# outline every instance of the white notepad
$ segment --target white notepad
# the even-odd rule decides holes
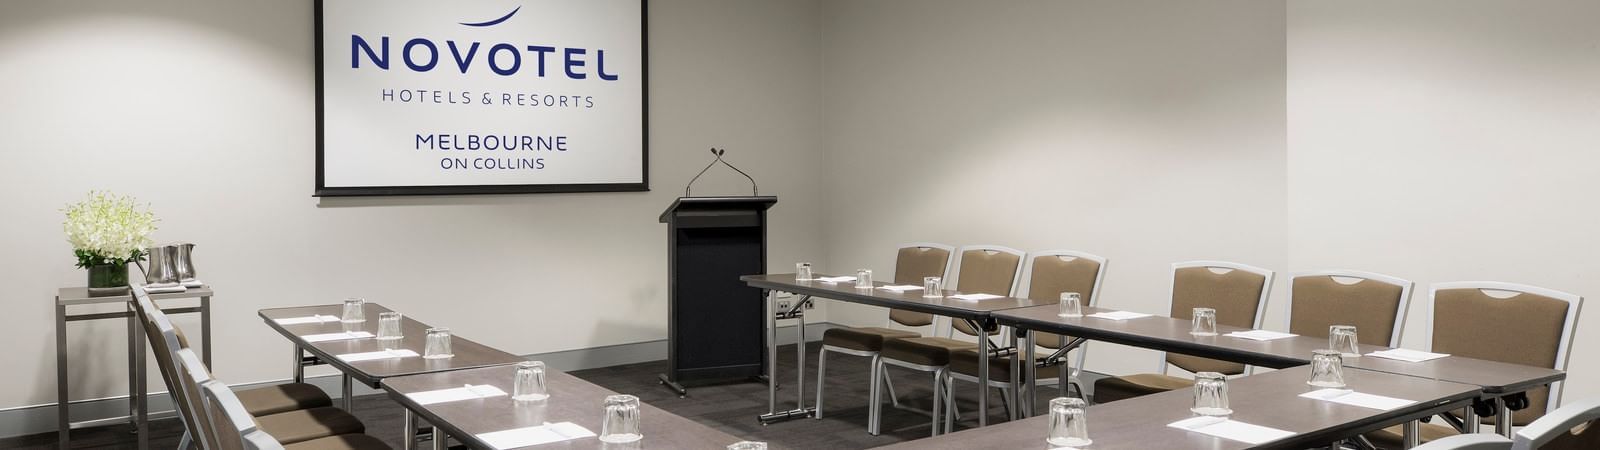
[[[1224,336],[1260,341],[1266,341],[1294,337],[1298,335],[1288,333],[1278,332],[1266,330],[1252,330],[1248,331],[1242,331],[1229,333]]]
[[[455,401],[504,396],[509,395],[502,390],[492,385],[468,385],[462,387],[412,393],[406,396],[421,405],[427,405]]]
[[[387,350],[337,355],[336,357],[347,362],[354,362],[385,359],[411,357],[421,356],[414,351],[405,349],[392,350]]]
[[[275,319],[275,322],[281,325],[291,325],[315,323],[320,323],[339,322],[341,319],[335,316],[321,314],[310,316],[289,318]]]
[[[990,294],[976,293],[974,294],[962,294],[949,296],[949,298],[966,301],[978,301],[991,299],[1002,298],[1002,296],[994,295]]]
[[[301,336],[302,339],[309,343],[342,340],[347,340],[368,338],[375,337],[372,333],[364,331],[359,331],[355,332],[345,332],[318,334]]]
[[[1231,440],[1257,445],[1296,435],[1292,432],[1237,421],[1221,417],[1199,416],[1167,424],[1167,426]]]
[[[1377,395],[1361,393],[1346,389],[1327,388],[1301,394],[1300,397],[1308,398],[1355,406],[1386,411],[1395,409],[1416,403],[1415,401]]]
[[[887,286],[879,286],[878,289],[882,289],[891,291],[899,293],[903,293],[909,291],[917,290],[921,290],[924,288],[921,286],[903,285],[889,285]]]
[[[1411,362],[1421,362],[1450,356],[1449,354],[1435,353],[1399,348],[1372,352],[1366,355],[1369,356]]]
[[[814,279],[819,282],[834,284],[844,282],[852,282],[856,280],[856,277],[852,276],[837,276],[833,277],[819,277]]]
[[[478,434],[477,437],[496,449],[504,450],[588,437],[595,437],[595,433],[579,425],[569,422],[549,423],[539,426],[530,427]]]
[[[186,292],[187,288],[182,285],[178,285],[157,287],[147,285],[145,288],[146,293],[151,294],[174,293]]]
[[[1091,317],[1119,321],[1146,317],[1150,316],[1150,314],[1122,311],[1114,311],[1110,312],[1105,312],[1090,314],[1086,317]]]

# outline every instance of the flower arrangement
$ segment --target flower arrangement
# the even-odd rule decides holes
[[[144,249],[152,244],[150,236],[156,229],[157,220],[147,207],[141,208],[134,198],[92,190],[84,201],[66,206],[63,228],[77,258],[77,266],[90,270],[90,288],[127,286],[127,263],[144,259]]]

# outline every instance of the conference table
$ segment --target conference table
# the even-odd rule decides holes
[[[1217,336],[1196,336],[1190,333],[1192,321],[1157,315],[1125,320],[1112,320],[1088,317],[1093,314],[1117,310],[1095,307],[1083,307],[1083,317],[1060,317],[1057,307],[1031,307],[995,311],[995,321],[1000,325],[1012,327],[1023,342],[1020,356],[1013,357],[1013,374],[1027,379],[1018,391],[1022,401],[1031,402],[1033,396],[1020,393],[1034,391],[1035,365],[1020,362],[1033,360],[1033,332],[1042,331],[1101,341],[1273,368],[1295,367],[1309,364],[1313,351],[1329,348],[1325,338],[1298,336],[1262,341],[1226,336],[1230,333],[1249,329],[1217,324]],[[1497,431],[1504,436],[1510,433],[1510,408],[1506,407],[1505,397],[1565,379],[1565,373],[1560,370],[1455,356],[1418,362],[1409,362],[1370,356],[1344,358],[1345,368],[1388,373],[1438,381],[1467,384],[1480,387],[1479,400],[1490,403],[1498,418]],[[1479,422],[1473,408],[1466,408],[1465,431],[1475,433]],[[1363,355],[1388,348],[1362,344],[1359,349]],[[1023,411],[1032,412],[1032,407],[1023,407]]]
[[[802,308],[814,297],[930,314],[965,321],[975,329],[991,332],[999,330],[993,313],[997,311],[1057,304],[1056,300],[1040,301],[1023,298],[1003,297],[972,301],[953,298],[963,292],[945,289],[940,297],[925,297],[921,289],[899,292],[877,288],[889,284],[875,281],[873,289],[857,288],[854,282],[831,283],[815,280],[797,280],[794,274],[760,274],[739,277],[747,285],[768,291],[788,292],[802,297],[787,311],[778,311],[775,296],[767,295],[769,413],[758,417],[762,423],[812,416],[815,407],[806,407],[803,389],[805,351],[797,351],[797,397],[795,409],[781,412],[777,411],[776,381],[776,321],[780,319],[798,319],[798,342],[806,342]],[[986,338],[978,339],[979,353],[994,354],[1004,348]],[[990,358],[979,358],[979,372],[980,385],[988,385]],[[988,396],[979,396],[979,411],[988,411]],[[979,414],[979,426],[987,425],[987,414]],[[828,275],[815,274],[819,279]]]
[[[372,338],[335,340],[310,342],[304,337],[332,333],[364,331],[376,335],[379,314],[393,311],[377,303],[364,303],[364,314],[367,320],[359,323],[347,324],[336,319],[343,313],[343,304],[263,309],[257,312],[268,326],[289,340],[294,346],[293,377],[295,382],[304,382],[304,367],[327,364],[340,371],[342,378],[342,408],[351,411],[353,380],[373,388],[380,388],[389,378],[513,364],[526,359],[456,335],[451,338],[452,358],[428,359],[421,357],[425,349],[425,332],[430,326],[403,314],[401,321],[402,338],[397,340],[380,340]],[[338,356],[381,351],[408,350],[416,352],[418,356],[377,359],[351,362]],[[408,409],[405,416],[405,448],[410,448],[416,440],[416,424],[412,412]],[[335,320],[308,323],[282,324],[278,320],[329,316]]]
[[[546,370],[546,386],[550,397],[540,402],[521,402],[511,399],[516,366],[495,366],[431,374],[396,377],[385,381],[383,388],[392,399],[440,429],[435,436],[435,448],[442,448],[446,434],[474,449],[497,449],[483,434],[541,426],[547,423],[570,422],[598,434],[601,430],[605,397],[616,393],[563,372]],[[723,448],[742,439],[641,402],[640,407],[640,433],[645,437],[639,443],[648,448]],[[507,394],[427,404],[421,404],[412,394],[468,386],[492,386]],[[536,448],[604,448],[596,436],[535,445]]]
[[[1302,366],[1229,380],[1228,385],[1231,420],[1293,433],[1293,435],[1264,443],[1254,444],[1168,426],[1174,422],[1195,417],[1189,410],[1193,403],[1191,390],[1170,391],[1087,407],[1086,412],[1088,436],[1093,442],[1087,448],[1100,450],[1123,449],[1197,448],[1221,450],[1250,449],[1296,449],[1327,446],[1339,440],[1397,424],[1406,423],[1469,405],[1480,389],[1474,385],[1445,382],[1382,372],[1358,370],[1345,370],[1346,388],[1362,394],[1371,394],[1416,402],[1387,410],[1349,405],[1299,396],[1320,389],[1309,386],[1310,368]],[[896,449],[1045,448],[1049,429],[1049,416],[1041,416],[901,443],[883,448]]]

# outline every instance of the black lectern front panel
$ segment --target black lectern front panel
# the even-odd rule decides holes
[[[766,307],[763,291],[740,282],[741,276],[765,273],[765,240],[766,210],[777,201],[774,197],[688,197],[678,199],[661,215],[660,220],[669,225],[669,372],[665,378],[677,384],[754,377],[764,374]]]

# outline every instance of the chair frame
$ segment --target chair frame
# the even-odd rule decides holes
[[[1210,269],[1223,268],[1233,270],[1240,270],[1264,276],[1264,280],[1253,323],[1252,329],[1261,329],[1264,318],[1266,306],[1270,297],[1275,275],[1274,271],[1267,269],[1240,263],[1215,260],[1196,260],[1172,263],[1172,275],[1169,280],[1169,292],[1167,308],[1169,314],[1172,306],[1172,297],[1175,293],[1177,270],[1187,268],[1205,268]],[[1158,355],[1159,361],[1157,373],[1165,375],[1168,370],[1167,352],[1163,351]],[[1246,365],[1244,375],[1253,373],[1253,366]]]
[[[1533,450],[1539,448],[1553,440],[1563,433],[1582,423],[1600,419],[1600,396],[1577,401],[1552,411],[1519,430],[1514,434],[1513,450]]]
[[[945,397],[945,387],[948,383],[948,366],[927,366],[881,357],[877,359],[875,374],[883,380],[888,380],[886,364],[934,374],[934,394],[931,418],[932,436],[940,435],[941,410]],[[986,244],[959,246],[952,254],[946,270],[945,286],[954,286],[959,293],[960,283],[959,275],[964,253],[971,251],[988,251],[1001,252],[1015,255],[1019,258],[1008,293],[1014,297],[1019,285],[1022,271],[1026,263],[1027,253],[1010,247]],[[954,319],[935,315],[934,326],[935,337],[953,338],[955,332]],[[877,425],[881,422],[881,400],[875,392],[869,408],[870,422],[869,432],[878,435]],[[988,339],[983,330],[977,330],[977,339]],[[944,324],[942,336],[938,337],[941,319]],[[955,406],[953,402],[947,406],[954,412]],[[1005,334],[1005,327],[1001,328],[1000,333]],[[983,394],[988,396],[986,389]],[[986,414],[987,410],[979,413]]]
[[[1294,299],[1294,289],[1295,281],[1301,278],[1322,276],[1331,277],[1356,278],[1365,281],[1376,281],[1401,287],[1402,289],[1395,316],[1394,327],[1391,334],[1388,346],[1392,348],[1398,348],[1401,342],[1409,309],[1410,302],[1413,296],[1415,283],[1409,280],[1378,273],[1343,269],[1326,269],[1291,273],[1289,283],[1289,289],[1285,313],[1286,320],[1285,325],[1286,330],[1292,324]]]
[[[1513,448],[1512,441],[1502,436],[1491,434],[1461,434],[1438,439],[1413,448],[1413,450],[1508,450]]]
[[[872,409],[878,408],[876,402],[880,398],[879,389],[887,387],[892,405],[898,407],[899,403],[892,384],[887,377],[880,377],[876,374],[882,367],[877,363],[880,359],[879,352],[863,351],[828,345],[822,345],[818,353],[816,398],[814,404],[814,418],[819,420],[823,418],[823,413],[826,361],[826,354],[831,352],[854,356],[870,358],[869,363],[870,372],[868,380],[884,379],[882,384],[874,382],[869,389],[869,397],[875,400]],[[941,274],[941,281],[949,275],[955,256],[955,246],[929,242],[914,242],[898,245],[896,251],[911,248],[932,248],[944,250],[948,255],[944,270]],[[878,435],[880,414],[869,414],[868,430],[871,434]],[[934,316],[933,323],[927,326],[933,332],[937,332],[938,316]],[[885,318],[887,325],[893,326],[899,323],[890,318]]]
[[[1426,325],[1424,330],[1430,352],[1433,346],[1433,337],[1436,307],[1436,295],[1439,290],[1473,289],[1533,294],[1567,302],[1567,311],[1553,369],[1565,371],[1568,367],[1571,343],[1576,331],[1576,321],[1581,309],[1583,297],[1575,294],[1536,286],[1494,281],[1460,281],[1436,283],[1431,284],[1429,290],[1429,300],[1426,306]],[[1545,413],[1547,414],[1559,407],[1561,397],[1564,392],[1564,382],[1559,381],[1551,384]],[[1514,296],[1500,300],[1511,300],[1517,298]]]
[[[1026,253],[1014,294],[1019,297],[1028,297],[1031,293],[1031,283],[1034,267],[1034,262],[1037,258],[1053,256],[1058,257],[1066,256],[1096,262],[1099,266],[1095,277],[1093,290],[1086,306],[1095,306],[1102,291],[1103,282],[1108,264],[1108,258],[1086,252],[1059,249]],[[1075,384],[1076,373],[1059,373],[1057,377],[1034,380],[1036,385],[1055,385],[1062,391],[1062,395],[1066,396],[1068,382]],[[948,379],[975,383],[979,382],[977,377],[946,370]],[[991,379],[988,386],[1008,391],[1015,389],[1010,380],[1001,380]],[[1078,345],[1077,366],[1080,372],[1084,366],[1088,341]],[[948,381],[945,389],[947,401],[954,405],[953,382]],[[953,430],[953,407],[946,415],[945,430]],[[1067,379],[1067,384],[1062,382],[1063,375]],[[1013,405],[1013,411],[1022,405]],[[1063,366],[1061,372],[1067,372],[1067,368]]]

